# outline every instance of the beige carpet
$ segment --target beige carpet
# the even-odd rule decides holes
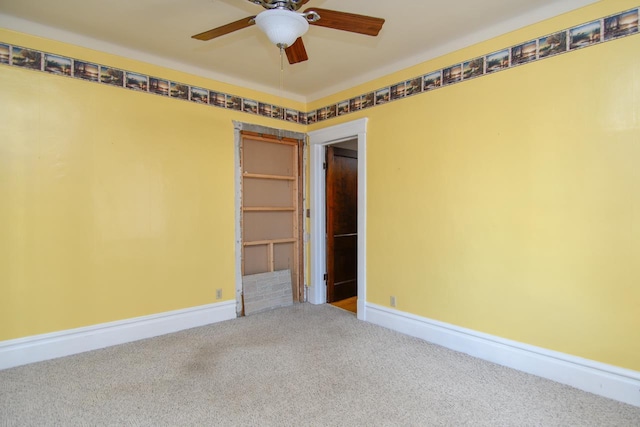
[[[294,306],[160,337],[41,363],[0,371],[0,426],[93,425],[162,426],[397,426],[640,426],[640,408],[616,402],[533,376],[486,362],[372,325],[359,321],[350,313],[334,307],[300,304]]]

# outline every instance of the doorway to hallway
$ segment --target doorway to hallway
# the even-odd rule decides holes
[[[315,131],[309,132],[310,157],[310,267],[309,302],[316,304],[323,304],[327,302],[327,285],[325,277],[327,273],[326,226],[326,184],[324,167],[326,147],[353,140],[357,147],[357,164],[358,168],[357,191],[357,264],[356,268],[357,308],[358,319],[366,320],[366,136],[367,118],[362,118],[354,121]]]
[[[357,215],[358,211],[357,200],[357,183],[358,179],[357,158],[357,140],[353,140],[327,146],[326,151],[326,222],[327,240],[326,244],[327,274],[327,302],[333,303],[357,296]]]

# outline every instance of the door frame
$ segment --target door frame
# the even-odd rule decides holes
[[[236,305],[236,314],[238,318],[244,314],[242,275],[242,226],[241,222],[242,218],[242,188],[241,149],[242,131],[254,132],[255,133],[289,138],[304,141],[306,140],[306,134],[242,122],[233,120],[234,137],[234,153],[235,197],[235,275]],[[304,196],[306,184],[304,170],[305,164],[304,147],[304,143],[299,147],[302,154],[300,169],[303,173],[301,179],[302,187],[298,190],[302,192],[302,203],[304,203]],[[305,256],[303,249],[299,267],[301,270],[303,279],[301,285],[303,292],[303,297],[305,292]],[[306,234],[305,221],[301,221],[303,226],[302,237]],[[302,248],[305,244],[304,237],[299,243]],[[304,205],[300,204],[299,209],[304,209]]]
[[[358,290],[357,319],[366,320],[366,195],[366,141],[368,117],[349,122],[314,131],[309,132],[310,170],[310,252],[310,274],[311,282],[309,288],[308,301],[313,304],[326,304],[326,283],[324,276],[326,269],[326,179],[323,164],[325,160],[325,146],[356,138],[358,142],[358,249],[357,264]]]

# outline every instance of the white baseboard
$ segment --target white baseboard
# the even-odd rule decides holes
[[[605,397],[640,407],[640,372],[626,369],[505,339],[495,336],[391,309],[366,302],[366,321],[482,359],[542,377]]]
[[[232,300],[218,303],[106,323],[52,333],[33,336],[0,342],[0,370],[27,364],[75,354],[83,352],[153,337],[222,321],[236,318],[236,302]]]

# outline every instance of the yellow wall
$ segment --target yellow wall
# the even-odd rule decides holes
[[[367,139],[367,301],[388,307],[391,294],[397,297],[397,309],[514,340],[640,371],[640,86],[640,36],[636,35],[580,50],[433,91],[337,119],[332,124],[365,116],[370,117]],[[634,2],[615,1],[602,3],[423,64],[420,70],[392,76],[318,102],[318,106],[348,98],[357,94],[481,55],[638,5]]]
[[[214,290],[223,289],[223,300],[235,300],[234,247],[234,141],[233,120],[299,131],[304,127],[213,107],[2,65],[0,69],[0,283],[0,341],[217,302]],[[101,53],[7,31],[0,31],[0,41],[83,59],[261,100],[269,100],[269,96]]]
[[[640,36],[636,35],[550,58],[310,126],[309,131],[368,116],[367,301],[385,306],[393,294],[399,310],[519,341],[640,371],[640,311],[640,176],[637,165],[640,153]],[[234,220],[233,139],[231,119],[304,132],[306,127],[0,65],[0,286],[0,340],[59,330],[214,302],[214,288],[222,287],[226,299],[233,299]],[[309,110],[638,5],[632,0],[607,0],[416,66],[308,105]],[[217,83],[144,64],[1,30],[2,41],[90,60],[205,87],[214,87]],[[261,100],[269,97],[239,87],[220,90]]]

